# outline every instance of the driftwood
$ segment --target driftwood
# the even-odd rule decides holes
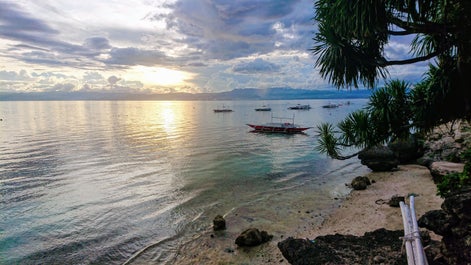
[[[417,222],[415,210],[414,205],[414,196],[410,196],[410,207],[401,201],[400,204],[403,219],[404,231],[404,237],[403,239],[406,250],[407,255],[408,265],[428,265],[428,264],[421,240]]]

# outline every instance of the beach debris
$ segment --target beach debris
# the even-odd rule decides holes
[[[234,249],[227,247],[229,248],[225,248],[224,251],[224,252],[229,253],[234,253]]]
[[[213,230],[216,231],[225,230],[226,228],[226,222],[222,215],[217,215],[213,220]]]
[[[264,231],[260,231],[259,229],[255,228],[249,228],[241,233],[236,239],[235,242],[239,247],[242,246],[256,246],[269,241],[273,238],[273,235],[269,235],[268,232]]]
[[[352,180],[351,185],[354,190],[365,190],[369,184],[370,186],[371,184],[371,182],[368,177],[364,176],[360,176],[356,177]]]
[[[403,196],[393,195],[395,196],[392,196],[388,202],[388,205],[391,207],[400,207],[400,202],[405,202],[405,197]]]
[[[361,161],[361,164],[365,165],[372,170],[380,172],[383,171],[390,171],[394,169],[399,165],[399,161],[396,157],[394,153],[389,147],[383,146],[378,145],[365,150],[361,151],[358,157]]]

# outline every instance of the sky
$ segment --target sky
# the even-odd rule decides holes
[[[305,89],[332,89],[331,85],[320,76],[315,66],[316,57],[309,51],[315,44],[312,39],[316,31],[314,1],[310,0],[101,0],[0,0],[0,92],[104,91],[138,93],[155,93],[186,92],[191,93],[228,91],[239,88],[258,88],[285,87]],[[427,69],[427,63],[388,68],[391,78],[398,78],[413,82],[420,80]],[[386,49],[387,59],[404,58],[409,51],[409,44],[401,40],[394,40]]]

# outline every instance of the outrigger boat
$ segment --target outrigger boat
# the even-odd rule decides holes
[[[225,112],[231,112],[234,110],[230,109],[229,109],[224,106],[222,108],[214,109],[212,110],[216,113]]]
[[[285,134],[301,133],[306,130],[312,128],[310,127],[302,127],[298,125],[294,124],[294,116],[293,114],[293,118],[271,117],[271,122],[269,123],[259,125],[253,124],[246,124],[249,126],[254,129],[253,132],[276,133],[287,133]],[[274,119],[280,120],[280,122],[273,122],[273,118]],[[292,122],[287,122],[285,121],[289,120]]]
[[[307,110],[311,109],[310,105],[308,104],[303,105],[299,104],[298,104],[295,106],[288,107],[288,109],[293,110]]]
[[[255,107],[255,111],[271,111],[271,107],[264,105],[263,106],[256,108]]]

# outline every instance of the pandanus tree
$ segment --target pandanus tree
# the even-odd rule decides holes
[[[396,80],[386,83],[385,87],[373,93],[367,108],[351,114],[335,128],[332,124],[321,124],[318,128],[321,137],[319,150],[339,159],[351,157],[341,155],[339,151],[348,146],[363,148],[397,139],[407,137],[412,128],[419,132],[428,130],[439,124],[457,119],[471,118],[471,1],[467,0],[319,0],[315,2],[316,12],[315,19],[318,23],[318,31],[314,37],[315,45],[311,50],[318,58],[316,64],[322,76],[339,88],[364,86],[374,88],[377,81],[388,77],[388,66],[410,64],[430,60],[429,72],[424,75],[423,81],[413,86]],[[410,44],[410,57],[400,60],[388,60],[385,49],[392,38],[399,38],[403,36],[412,36]]]
[[[319,138],[318,150],[334,158],[342,160],[356,156],[359,152],[347,155],[342,155],[341,151],[350,147],[354,147],[362,149],[381,144],[387,143],[399,138],[403,139],[408,137],[410,133],[412,116],[411,101],[411,96],[409,92],[409,86],[405,81],[393,80],[387,83],[385,87],[378,89],[373,92],[365,109],[358,110],[349,114],[345,119],[338,124],[336,129],[331,123],[322,123],[318,126]]]

